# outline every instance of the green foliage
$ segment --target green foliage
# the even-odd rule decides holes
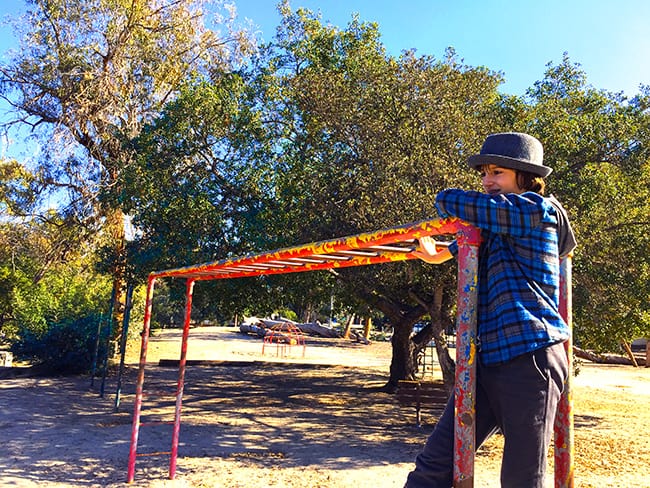
[[[14,160],[0,160],[0,212],[9,215],[22,215],[31,209],[37,197],[38,191],[35,184],[36,177],[31,173],[22,165]]]
[[[186,85],[178,98],[133,143],[139,156],[120,182],[122,207],[131,211],[142,234],[135,259],[141,269],[174,267],[383,228],[436,216],[432,201],[436,192],[449,185],[472,186],[478,181],[465,168],[465,155],[476,151],[485,132],[496,124],[499,76],[484,69],[461,65],[452,50],[443,61],[407,53],[396,59],[385,54],[376,25],[353,21],[344,29],[321,25],[320,20],[305,9],[292,12],[286,4],[282,8],[283,20],[277,39],[260,53],[250,69],[208,80],[199,77]],[[351,309],[382,307],[397,321],[405,307],[413,311],[401,326],[410,331],[410,321],[427,312],[418,301],[431,301],[431,287],[446,286],[445,309],[448,314],[455,289],[452,266],[434,270],[419,263],[344,271],[335,287],[332,275],[323,273],[245,280],[242,284],[224,283],[202,284],[194,290],[197,314],[235,312],[255,305],[259,311],[289,308],[303,318],[314,314],[335,295],[336,304]]]
[[[4,219],[0,231],[0,333],[23,353],[62,368],[86,364],[87,340],[97,314],[106,308],[110,287],[106,274],[119,272],[126,253],[129,279],[141,282],[149,271],[199,263],[385,228],[435,216],[434,194],[446,187],[478,188],[478,179],[464,164],[489,132],[518,129],[538,136],[544,144],[546,162],[554,168],[548,187],[567,207],[580,242],[574,260],[574,309],[576,342],[589,348],[615,350],[621,342],[650,333],[650,238],[647,231],[650,212],[650,87],[632,99],[589,87],[585,73],[566,56],[521,98],[497,94],[501,76],[485,68],[463,65],[451,48],[441,60],[407,51],[397,58],[386,54],[377,25],[353,20],[342,29],[324,24],[311,12],[282,3],[278,35],[245,66],[232,61],[251,46],[243,34],[230,47],[216,41],[215,32],[206,33],[201,16],[177,23],[200,2],[185,0],[153,12],[146,2],[91,1],[36,4],[25,39],[33,42],[2,70],[0,87],[23,117],[56,141],[75,141],[78,149],[62,157],[52,146],[33,175],[17,162],[3,161],[0,167],[0,210],[8,216],[28,216],[44,186],[70,190],[70,207],[61,212],[45,211],[38,218],[9,224]],[[236,314],[281,312],[308,321],[335,300],[337,309],[370,315],[380,310],[410,336],[411,324],[436,304],[441,320],[452,320],[455,292],[455,268],[411,262],[342,270],[338,275],[320,273],[202,282],[195,288],[193,318],[226,321]],[[156,283],[153,326],[181,323],[185,290],[182,282]],[[121,211],[132,214],[139,237],[121,248]],[[142,310],[143,287],[137,287],[137,309]],[[133,311],[132,322],[141,321],[141,312]],[[51,43],[57,31],[65,42]]]
[[[324,26],[310,12],[299,10],[296,14],[285,8],[282,28],[276,43],[265,48],[250,70],[187,84],[178,99],[168,105],[163,115],[133,142],[139,153],[138,163],[129,167],[120,183],[122,207],[134,213],[134,221],[142,233],[132,260],[143,270],[190,264],[387,227],[434,216],[433,196],[440,188],[461,181],[475,183],[463,169],[465,152],[474,151],[493,116],[499,78],[486,70],[459,65],[451,51],[443,62],[407,54],[397,60],[386,55],[376,26],[352,21],[345,30]],[[332,283],[332,277],[320,272],[299,277],[247,280],[248,293],[239,293],[239,285],[221,283],[197,287],[195,301],[198,311],[227,306],[233,312],[252,304],[267,310],[290,304],[299,315],[309,314],[336,293],[338,303],[358,307],[359,297]],[[358,271],[350,281],[362,280],[410,302],[404,280],[419,284],[413,273],[426,277],[423,266],[409,266],[410,278],[393,270]],[[203,289],[221,290],[203,294]]]
[[[18,337],[22,324],[26,324],[32,330],[45,330],[47,324],[39,310],[39,304],[31,300],[27,300],[31,286],[31,282],[24,272],[3,265],[0,269],[0,342],[6,342],[10,343]]]
[[[240,75],[224,76],[212,84],[202,82],[187,86],[177,100],[169,105],[161,118],[146,128],[142,135],[134,141],[140,155],[137,162],[124,173],[119,197],[123,208],[134,213],[134,223],[142,234],[133,250],[132,260],[138,268],[149,270],[201,262],[251,250],[253,242],[246,226],[262,225],[264,202],[272,198],[264,184],[263,168],[251,156],[249,146],[241,141],[247,131],[255,132],[256,116],[247,107],[247,94]]]
[[[15,311],[12,339],[12,346],[18,357],[41,363],[55,371],[78,371],[76,364],[82,369],[88,364],[84,359],[92,353],[97,324],[96,316],[107,309],[110,286],[106,278],[95,276],[90,270],[84,271],[68,266],[60,267],[44,277],[38,284],[31,284],[25,280],[22,287],[15,287],[12,305]],[[66,346],[65,339],[70,338],[70,343]]]
[[[650,211],[648,187],[648,164],[636,171],[630,172],[609,163],[587,164],[581,175],[583,188],[591,188],[597,197],[588,202],[586,197],[580,215],[589,215],[589,225],[581,227],[582,247],[580,259],[576,259],[576,294],[574,312],[578,337],[585,346],[600,351],[615,351],[621,343],[650,335],[650,323],[647,319],[647,312],[650,307],[648,300],[650,293],[650,240],[646,229],[650,226]]]
[[[238,64],[254,47],[252,35],[235,24],[228,5],[205,0],[182,0],[170,2],[95,0],[28,1],[30,7],[20,20],[20,45],[9,60],[0,66],[0,93],[12,109],[2,128],[9,132],[15,127],[29,127],[29,138],[40,143],[32,181],[13,179],[30,185],[0,186],[0,208],[34,196],[24,189],[53,190],[67,230],[74,230],[73,235],[62,233],[58,246],[76,246],[75,236],[101,238],[106,249],[107,267],[113,275],[116,291],[124,288],[126,275],[124,249],[123,216],[117,184],[121,173],[135,157],[130,141],[139,135],[145,124],[158,116],[165,105],[177,95],[182,86],[198,74],[215,78]],[[113,309],[119,324],[122,299],[117,292]],[[187,206],[205,209],[205,203],[198,197]],[[0,177],[9,171],[0,166]],[[34,207],[39,214],[44,208]]]
[[[87,373],[92,365],[99,315],[90,315],[83,317],[49,324],[45,330],[38,331],[26,328],[22,331],[20,339],[12,347],[13,352],[22,359],[30,359],[45,369],[51,374]],[[100,350],[100,355],[104,353]]]
[[[307,242],[381,229],[436,216],[434,194],[448,186],[473,187],[478,181],[465,167],[466,156],[477,151],[484,134],[500,123],[497,114],[499,76],[483,68],[473,68],[459,63],[452,49],[442,61],[408,52],[397,58],[388,56],[381,42],[377,26],[353,20],[343,29],[323,25],[311,12],[300,9],[293,13],[286,4],[276,43],[263,53],[266,69],[258,81],[263,91],[265,120],[277,122],[267,127],[276,140],[276,195],[279,201],[273,217],[275,231],[291,243]],[[336,286],[324,286],[322,275],[310,274],[294,286],[288,283],[281,290],[295,303],[295,297],[316,290],[331,291],[320,295],[321,303],[334,293],[336,303],[352,310],[380,310],[389,317],[393,328],[402,328],[407,332],[398,336],[408,342],[412,323],[434,306],[433,291],[443,287],[443,299],[436,302],[441,320],[450,320],[455,292],[453,266],[432,267],[413,262],[339,270]]]
[[[37,285],[29,286],[23,281],[24,288],[14,287],[12,306],[15,311],[14,320],[9,337],[12,349],[19,358],[43,365],[49,372],[56,373],[85,371],[90,364],[97,328],[98,314],[93,312],[104,309],[107,304],[107,284],[105,279],[93,284],[89,276],[76,278],[65,272],[59,275],[47,276]]]
[[[298,321],[298,316],[293,310],[285,308],[283,308],[275,311],[274,313],[279,317],[285,318],[294,321]]]
[[[75,248],[61,246],[58,221],[53,213],[51,222],[40,223],[29,221],[3,225],[0,230],[0,332],[2,340],[11,346],[18,358],[40,363],[53,372],[79,371],[87,366],[87,356],[93,352],[88,346],[96,334],[96,320],[93,328],[90,324],[96,315],[107,308],[110,291],[109,279],[94,272],[93,240],[82,244]]]

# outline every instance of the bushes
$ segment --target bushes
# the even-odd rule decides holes
[[[12,351],[20,357],[32,360],[52,374],[77,373],[84,373],[91,369],[99,316],[93,314],[79,319],[50,324],[43,333],[36,333],[27,329],[23,331],[20,339],[12,346]],[[100,352],[100,358],[104,354]]]
[[[9,268],[5,281],[0,279],[0,283],[5,283],[7,292],[4,298],[4,307],[12,313],[3,336],[18,360],[28,361],[48,374],[79,373],[89,370],[92,362],[100,313],[108,310],[111,283],[109,278],[96,272],[88,262],[81,260],[50,267],[36,283],[19,270]]]

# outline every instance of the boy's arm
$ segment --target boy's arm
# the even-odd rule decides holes
[[[436,198],[436,206],[441,217],[456,217],[478,227],[492,232],[517,236],[524,236],[541,221],[549,212],[550,205],[544,202],[544,198],[536,193],[528,192],[523,194],[491,195],[474,191],[467,191],[456,189],[448,189],[439,193]]]

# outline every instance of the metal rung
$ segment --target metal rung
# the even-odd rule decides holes
[[[162,452],[142,453],[137,453],[136,456],[139,457],[149,457],[167,455],[171,455],[171,451],[164,451],[166,452]]]

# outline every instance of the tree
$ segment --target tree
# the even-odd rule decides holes
[[[49,286],[42,282],[48,282],[53,274],[62,273],[62,266],[66,266],[75,261],[79,255],[88,252],[97,242],[96,235],[90,235],[86,232],[79,232],[79,227],[74,215],[67,215],[52,209],[40,210],[37,196],[40,191],[38,178],[24,166],[13,160],[2,160],[0,164],[0,214],[2,218],[0,225],[0,279],[2,291],[0,299],[0,336],[11,342],[20,336],[20,331],[31,328],[39,329],[47,324],[46,316],[39,312],[41,305],[56,308],[45,296],[49,296]],[[26,310],[21,309],[20,303],[25,304]]]
[[[501,78],[483,68],[469,68],[458,63],[452,50],[444,61],[407,53],[397,59],[386,55],[376,25],[353,22],[344,30],[324,26],[309,11],[292,12],[287,4],[281,6],[283,21],[278,39],[260,52],[249,69],[215,79],[197,78],[133,143],[141,157],[124,174],[122,198],[143,233],[138,245],[147,251],[150,264],[189,264],[378,229],[434,216],[433,195],[444,186],[477,183],[465,168],[465,153],[475,151],[487,127],[495,117],[496,88]],[[415,373],[417,352],[436,336],[443,357],[446,353],[442,332],[451,325],[455,292],[453,267],[434,269],[420,262],[340,272],[335,287],[329,273],[259,279],[245,297],[267,307],[291,304],[304,312],[318,308],[334,295],[336,302],[355,310],[362,305],[383,312],[391,321],[395,356],[388,387]],[[425,314],[431,314],[435,324],[411,339],[412,325]],[[235,306],[221,291],[237,286],[221,284],[208,301]],[[305,289],[313,292],[306,304]],[[444,377],[449,380],[451,361]],[[165,234],[165,243],[156,238]]]
[[[229,73],[212,81],[197,79],[186,85],[176,100],[168,104],[160,117],[145,127],[140,136],[133,141],[139,156],[121,176],[119,199],[133,216],[140,233],[132,260],[139,273],[183,265],[188,265],[241,255],[271,246],[273,233],[266,232],[266,217],[274,205],[272,179],[257,138],[262,129],[250,88],[241,73]],[[244,284],[236,283],[204,284],[197,288],[195,296],[196,309],[220,315],[220,310],[229,309],[235,314],[243,312],[242,305],[263,304],[267,309],[268,293],[265,279],[245,282],[259,284],[252,293],[246,292]]]
[[[113,256],[113,272],[116,305],[120,304],[123,285],[124,261],[123,215],[120,202],[111,198],[120,174],[134,159],[133,149],[126,144],[138,134],[146,122],[152,120],[167,102],[173,99],[183,83],[197,72],[216,77],[229,69],[254,47],[246,32],[235,28],[234,17],[216,19],[228,33],[222,35],[206,27],[209,1],[189,0],[154,2],[143,0],[91,0],[82,2],[66,0],[27,0],[30,9],[18,25],[23,32],[21,47],[10,62],[0,66],[0,94],[14,110],[15,118],[4,125],[6,131],[17,125],[29,127],[44,148],[35,173],[43,186],[56,187],[65,193],[65,215],[75,215],[78,222],[87,228],[102,230],[109,238]]]
[[[98,316],[108,308],[107,299],[109,284],[107,278],[96,272],[95,265],[94,241],[75,241],[77,246],[69,247],[74,238],[61,239],[61,231],[65,232],[68,228],[53,211],[47,220],[8,221],[0,224],[0,342],[8,344],[20,359],[30,359],[47,367],[49,371],[81,371],[90,366],[92,351],[91,344],[96,336]]]
[[[493,127],[499,77],[485,69],[462,66],[451,49],[443,62],[406,52],[398,58],[388,56],[380,42],[377,25],[360,23],[355,19],[343,30],[321,24],[319,19],[308,11],[300,9],[293,13],[286,3],[282,8],[283,20],[275,46],[268,54],[267,69],[264,74],[267,119],[277,121],[276,128],[280,164],[277,196],[282,202],[283,229],[299,243],[380,229],[435,216],[434,195],[446,186],[471,186],[477,182],[464,167],[466,155],[475,151],[488,127]],[[455,293],[452,266],[435,270],[419,262],[362,269],[346,269],[337,274],[344,301],[346,296],[354,296],[386,314],[393,328],[393,361],[387,387],[394,388],[399,379],[411,377],[415,373],[417,352],[435,336],[442,357],[446,354],[442,333],[451,320]],[[413,324],[428,312],[435,324],[411,339]]]

